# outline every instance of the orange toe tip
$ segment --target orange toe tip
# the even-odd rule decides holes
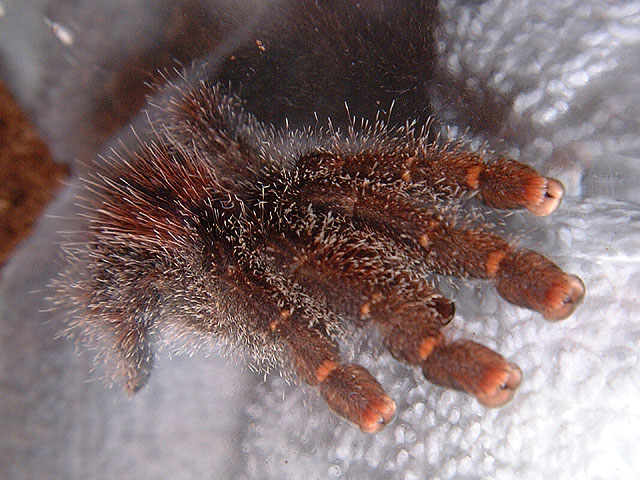
[[[562,283],[553,285],[549,290],[547,294],[547,307],[542,312],[545,319],[552,321],[561,320],[566,318],[572,314],[575,309],[583,300],[586,292],[586,287],[580,278],[574,275],[566,275]]]
[[[509,368],[500,372],[502,378],[498,379],[497,376],[493,380],[493,386],[477,393],[475,398],[484,406],[490,408],[500,407],[506,404],[514,397],[515,393],[521,382],[522,378],[522,373],[519,367],[514,364],[509,364]]]
[[[369,406],[362,416],[359,426],[362,431],[366,433],[375,433],[379,431],[392,421],[395,416],[396,410],[396,404],[394,400],[387,395],[383,395],[378,402]]]
[[[559,181],[549,178],[546,181],[546,188],[541,200],[537,203],[529,205],[526,207],[529,212],[536,216],[546,216],[554,212],[558,207],[560,205],[565,192],[564,186]]]

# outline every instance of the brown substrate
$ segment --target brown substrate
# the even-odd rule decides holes
[[[15,102],[6,87],[0,81],[0,265],[1,267],[15,246],[29,234],[36,219],[45,205],[52,197],[57,188],[61,187],[61,180],[67,175],[68,169],[64,166],[54,162],[46,145],[40,139],[24,113]]]

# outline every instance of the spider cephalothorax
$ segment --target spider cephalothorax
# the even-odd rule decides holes
[[[489,279],[508,302],[539,311],[550,321],[568,316],[584,295],[584,284],[536,252],[521,250],[485,228],[477,227],[456,212],[463,199],[475,193],[489,206],[500,209],[526,208],[535,215],[549,215],[561,201],[563,186],[514,160],[487,159],[459,144],[434,144],[412,127],[388,129],[381,124],[340,131],[280,131],[264,126],[243,110],[239,100],[205,81],[170,84],[152,120],[151,141],[141,143],[136,151],[108,161],[87,183],[94,195],[88,200],[89,238],[72,255],[85,271],[59,288],[78,310],[72,324],[107,342],[109,355],[129,394],[138,390],[149,376],[153,339],[185,337],[187,342],[214,341],[245,347],[257,362],[290,365],[300,379],[319,388],[330,407],[368,432],[376,431],[393,417],[395,404],[369,372],[360,366],[341,363],[336,340],[346,325],[375,324],[393,357],[421,368],[428,381],[471,393],[484,405],[497,406],[509,401],[520,381],[520,370],[496,353],[472,341],[448,342],[440,329],[454,317],[454,306],[427,279],[431,273]]]

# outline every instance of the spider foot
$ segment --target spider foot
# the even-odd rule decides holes
[[[525,206],[529,212],[536,216],[547,216],[556,210],[560,204],[565,192],[564,186],[557,180],[539,176],[540,182],[534,182],[539,184],[530,189],[528,201]]]
[[[477,171],[477,180],[469,182],[469,186],[479,188],[483,199],[486,204],[498,209],[525,208],[535,216],[547,216],[556,210],[560,204],[565,192],[563,185],[557,180],[540,175],[535,169],[516,161],[510,160],[502,160],[480,167],[470,168],[471,172]],[[474,180],[475,177],[468,175],[468,179]]]
[[[109,319],[111,328],[103,332],[104,337],[113,339],[115,345],[113,349],[106,354],[105,360],[107,367],[111,372],[115,381],[119,382],[127,395],[132,397],[145,386],[150,376],[154,363],[152,347],[149,340],[149,327],[138,321],[129,321],[118,315],[111,315]]]
[[[484,346],[471,341],[463,341],[437,347],[422,365],[423,375],[430,381],[439,385],[467,392],[475,396],[482,405],[489,407],[500,407],[512,399],[520,383],[522,376],[521,370],[514,364],[507,362],[503,357]]]
[[[509,253],[499,264],[499,274],[496,280],[496,288],[503,297],[512,303],[538,311],[548,320],[560,320],[570,316],[583,299],[586,291],[585,285],[579,277],[565,273],[546,257],[531,251]]]
[[[565,274],[547,290],[545,298],[545,306],[541,311],[546,320],[560,320],[566,318],[572,314],[578,304],[580,304],[584,297],[586,289],[581,279],[574,275]]]
[[[511,400],[520,384],[522,376],[521,370],[517,365],[507,362],[500,358],[501,361],[485,365],[478,381],[479,387],[475,393],[477,400],[483,405],[490,408],[502,406]]]
[[[341,365],[331,371],[321,386],[321,392],[328,405],[339,415],[354,423],[362,430],[367,433],[374,433],[380,430],[395,417],[396,405],[393,399],[388,396],[380,385],[366,369],[357,365]]]
[[[132,397],[141,389],[146,385],[150,375],[150,368],[134,365],[128,365],[118,368],[118,372],[117,377],[123,379],[123,388],[128,396]]]

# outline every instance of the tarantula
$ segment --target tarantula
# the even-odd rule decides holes
[[[230,91],[240,80],[249,105],[256,107],[262,84],[245,80],[275,63],[265,58],[265,50],[279,51],[301,37],[318,52],[318,42],[335,29],[357,32],[345,40],[350,54],[364,59],[345,74],[370,80],[373,71],[408,45],[431,59],[430,30],[423,26],[400,41],[381,40],[379,29],[403,27],[416,22],[405,2],[392,2],[395,22],[384,21],[377,10],[363,21],[349,10],[343,15],[337,5],[303,1],[304,22],[288,22],[289,28],[240,48],[225,57],[212,80],[184,76],[171,82],[155,97],[149,110],[150,126],[147,139],[103,163],[86,181],[88,229],[83,242],[69,247],[71,265],[58,285],[61,300],[76,309],[70,326],[101,342],[127,392],[132,395],[144,385],[152,368],[154,339],[183,339],[191,345],[214,342],[246,348],[251,358],[264,365],[289,365],[302,381],[318,387],[329,407],[367,432],[376,432],[394,417],[395,404],[367,369],[341,361],[337,344],[346,327],[373,324],[394,358],[419,367],[430,382],[471,393],[485,406],[498,407],[511,399],[522,378],[519,368],[488,348],[472,341],[448,341],[441,330],[454,317],[454,304],[437,291],[429,279],[432,274],[489,279],[506,301],[540,312],[548,321],[568,317],[586,293],[583,283],[540,254],[518,248],[458,212],[471,195],[495,209],[526,209],[538,217],[555,211],[563,195],[563,185],[518,162],[471,151],[465,144],[429,138],[429,130],[407,121],[409,109],[421,116],[412,100],[425,95],[424,90],[400,84],[422,82],[420,75],[387,78],[382,89],[372,88],[367,94],[395,102],[406,123],[393,126],[394,120],[351,123],[345,128],[311,126],[303,109],[289,109],[298,129],[279,126],[266,100],[249,113],[241,100]],[[330,111],[349,96],[340,89],[320,112]],[[306,75],[303,104],[320,86]],[[314,69],[326,82],[346,73],[335,67],[328,73]],[[418,2],[425,12],[433,12],[431,2]]]

